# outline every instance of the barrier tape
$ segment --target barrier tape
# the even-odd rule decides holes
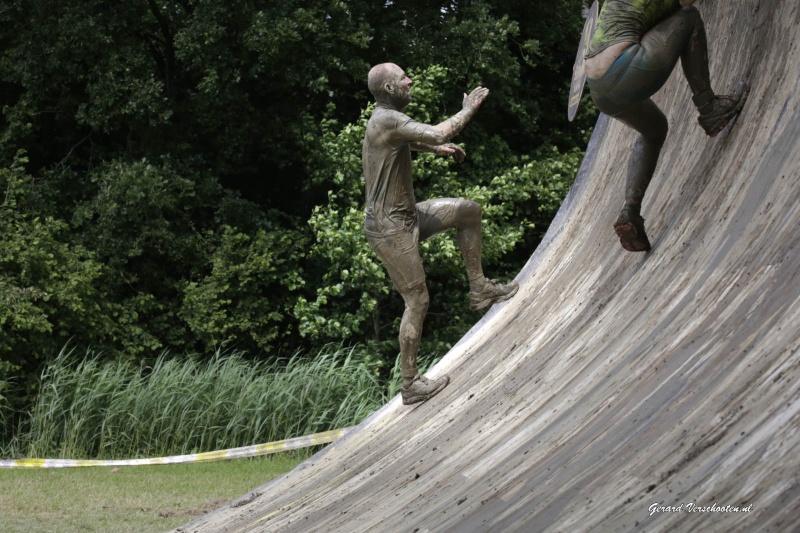
[[[208,462],[213,461],[262,456],[279,452],[304,448],[333,442],[351,430],[353,426],[335,430],[269,443],[209,452],[165,457],[122,460],[79,460],[57,459],[34,459],[0,460],[0,468],[30,469],[35,468],[63,468],[109,466],[132,466],[155,465]]]

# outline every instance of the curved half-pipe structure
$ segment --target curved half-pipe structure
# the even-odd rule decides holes
[[[712,81],[717,92],[731,91],[739,79],[748,78],[753,91],[739,119],[716,138],[709,139],[697,125],[689,90],[679,68],[655,99],[670,119],[670,133],[642,210],[654,249],[645,255],[622,251],[611,227],[622,202],[626,162],[634,140],[634,132],[600,116],[580,173],[552,228],[518,278],[522,286],[516,298],[494,307],[430,373],[449,373],[453,382],[431,401],[408,408],[397,397],[348,434],[283,477],[257,489],[236,502],[183,527],[181,531],[457,532],[558,531],[800,531],[800,95],[800,3],[796,0],[740,0],[733,2],[701,0],[698,4],[709,34]]]

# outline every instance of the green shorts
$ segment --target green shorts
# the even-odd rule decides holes
[[[633,44],[620,55],[599,79],[587,79],[592,99],[599,110],[612,117],[620,116],[631,106],[649,98],[663,86],[673,71],[695,28],[697,14],[695,8],[685,8],[676,12],[646,33],[642,38],[640,44]]]

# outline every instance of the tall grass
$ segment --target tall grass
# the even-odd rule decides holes
[[[238,352],[218,352],[208,361],[162,353],[151,366],[122,361],[106,362],[90,352],[81,360],[65,350],[44,370],[39,394],[22,435],[17,435],[16,449],[29,457],[74,458],[127,458],[194,453],[274,441],[356,424],[388,400],[397,389],[396,377],[388,385],[379,381],[376,369],[353,349],[326,347],[312,358],[297,353],[288,359],[253,363]]]
[[[6,429],[11,423],[13,416],[13,410],[9,401],[6,395],[11,387],[10,383],[0,379],[0,440],[6,435]]]

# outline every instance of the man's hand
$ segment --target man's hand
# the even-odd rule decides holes
[[[444,145],[453,137],[463,130],[489,93],[488,89],[481,87],[477,87],[469,95],[465,94],[463,100],[463,109],[451,117],[430,129],[433,135],[426,139],[427,144],[439,147]],[[463,160],[463,155],[449,151],[447,153],[452,153],[458,162],[461,157]]]
[[[452,143],[446,143],[448,144],[439,145],[435,147],[435,153],[440,156],[452,154],[453,157],[456,162],[459,163],[463,162],[466,156],[465,151],[461,147],[456,144]]]
[[[468,95],[464,94],[462,106],[463,109],[473,113],[478,109],[489,93],[489,89],[479,86]]]

